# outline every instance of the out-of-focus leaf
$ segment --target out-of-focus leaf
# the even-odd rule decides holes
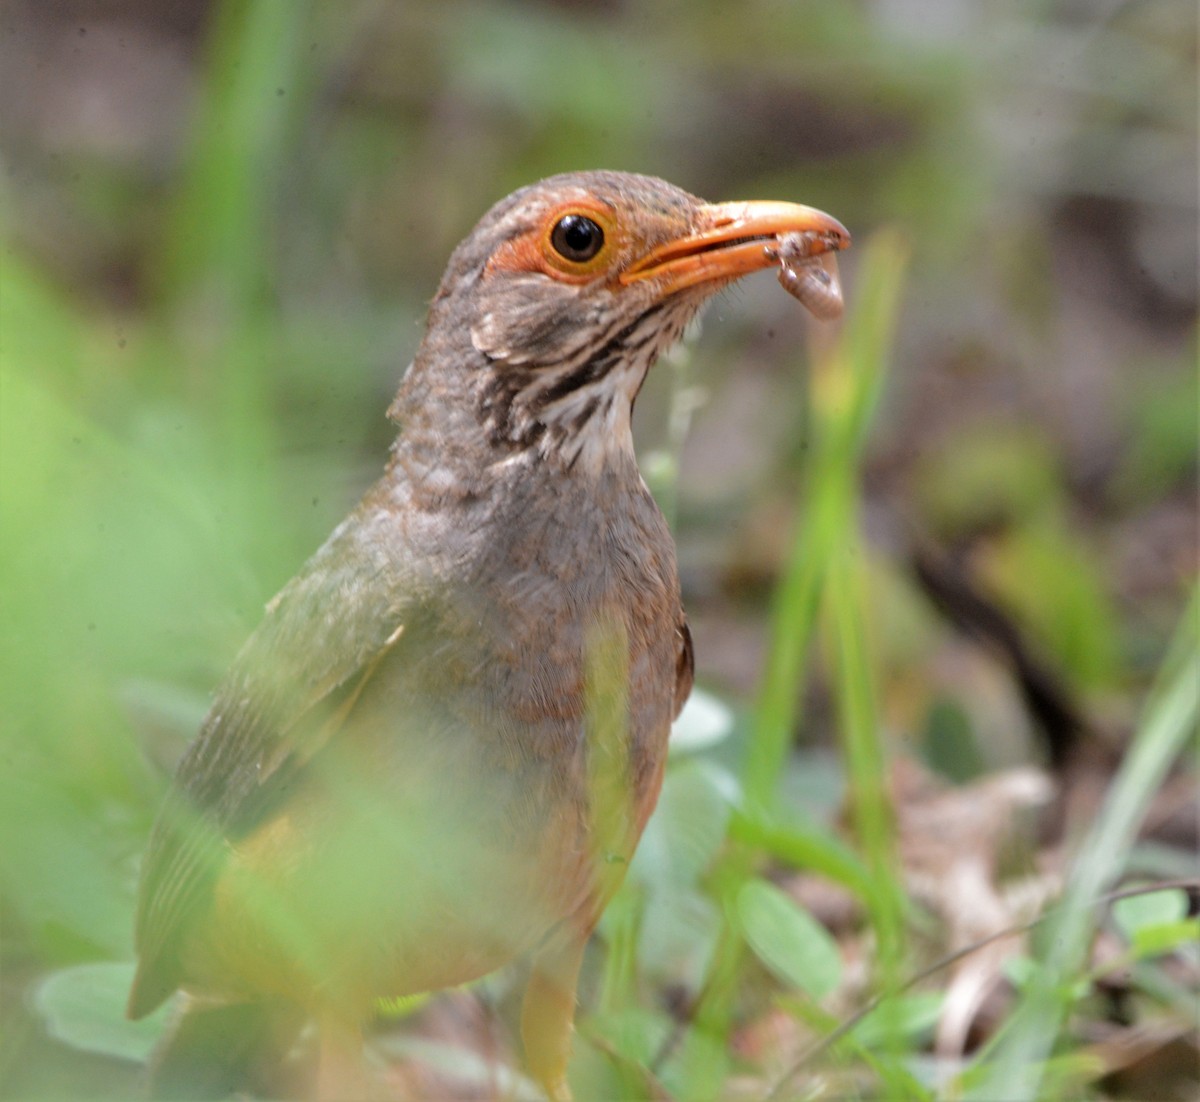
[[[1196,421],[1197,383],[1194,371],[1166,372],[1158,365],[1143,365],[1152,369],[1132,372],[1132,379],[1153,379],[1152,383],[1142,382],[1146,390],[1137,397],[1130,415],[1131,440],[1116,485],[1122,496],[1132,501],[1150,500],[1176,484],[1189,472],[1195,472],[1197,461]]]
[[[922,748],[928,764],[940,774],[956,782],[965,782],[980,775],[984,768],[984,761],[974,737],[969,715],[959,702],[950,697],[939,696],[932,701],[927,715]]]
[[[1077,685],[1110,684],[1118,665],[1118,641],[1117,618],[1100,565],[1088,546],[1059,521],[1020,528],[995,546],[986,561],[984,573],[991,587]]]
[[[1072,979],[1082,973],[1091,937],[1095,897],[1128,859],[1138,827],[1172,763],[1195,732],[1200,705],[1200,686],[1195,673],[1200,655],[1197,634],[1200,595],[1194,592],[1176,633],[1136,735],[1102,805],[1071,866],[1063,904],[1049,917],[1044,930],[1046,947],[1008,1027],[987,1065],[986,1075],[964,1095],[975,1100],[995,1099],[1001,1087],[1013,1097],[1051,1097],[1045,1083],[1046,1062],[1074,996]]]
[[[733,729],[734,719],[731,709],[717,697],[699,688],[694,688],[681,713],[673,725],[670,738],[670,750],[678,752],[692,752],[705,749],[727,738]]]
[[[130,895],[124,890],[114,854],[117,846],[113,831],[100,831],[63,791],[46,781],[12,774],[9,760],[10,775],[0,778],[0,835],[5,839],[0,851],[0,889],[9,910],[5,917],[15,919],[27,930],[41,950],[61,962],[102,951],[118,955],[131,951]]]
[[[589,1029],[607,1040],[618,1052],[635,1065],[648,1066],[667,1038],[673,1027],[673,1021],[662,1012],[632,1006],[615,1013],[600,1013],[589,1019]]]
[[[1187,901],[1185,893],[1179,890],[1165,890],[1122,898],[1115,901],[1112,908],[1113,920],[1132,947],[1137,958],[1145,958],[1165,954],[1186,943],[1195,942],[1200,935],[1200,921],[1187,919]]]
[[[135,1022],[125,1018],[125,1005],[134,973],[134,964],[109,962],[81,965],[56,972],[40,984],[35,995],[35,1006],[45,1021],[47,1031],[58,1040],[75,1048],[135,1062],[147,1060],[162,1031],[170,1009],[169,1003],[147,1017]]]
[[[812,827],[829,837],[828,825],[834,822],[844,805],[847,781],[844,763],[832,748],[817,746],[802,746],[790,755],[780,779],[780,811],[777,821],[786,822],[799,814],[801,830],[805,826]]]
[[[694,1028],[687,1031],[675,1055],[663,1070],[661,1077],[669,1097],[702,1100],[720,1098],[730,1068],[731,1058],[724,1038]]]
[[[753,813],[772,808],[794,734],[798,702],[797,685],[803,683],[822,599],[826,571],[845,551],[845,538],[853,523],[856,472],[864,442],[884,381],[909,250],[900,234],[881,231],[865,248],[858,294],[838,343],[815,362],[812,380],[813,445],[811,477],[792,544],[789,562],[775,594],[769,647],[742,774],[747,807]]]
[[[737,915],[746,941],[762,962],[786,985],[803,990],[818,999],[836,989],[842,980],[841,956],[836,942],[824,927],[780,889],[763,880],[752,880],[743,885],[737,896]]]
[[[1127,939],[1132,940],[1142,928],[1177,922],[1187,916],[1187,898],[1182,890],[1162,890],[1117,899],[1112,906],[1113,920]]]
[[[683,984],[693,990],[698,989],[705,969],[710,962],[720,928],[720,913],[715,904],[699,891],[670,885],[659,891],[650,893],[641,919],[637,948],[638,961],[643,974],[677,984]]]
[[[514,19],[511,11],[491,5],[475,5],[469,17],[450,22],[447,46],[464,91],[531,117],[568,117],[580,132],[560,135],[568,150],[592,129],[615,128],[641,130],[649,121],[643,108],[648,98],[670,89],[656,80],[661,64],[670,72],[677,64],[674,58],[655,58],[645,53],[646,43],[615,34],[602,20],[592,21],[584,34],[580,26],[548,12],[532,9],[521,19]],[[606,50],[620,52],[620,65],[596,65],[595,58]]]
[[[1028,956],[1018,955],[1005,960],[1001,967],[1004,977],[1019,991],[1024,992],[1038,980],[1038,964]],[[1070,997],[1076,1000],[1085,997],[1091,985],[1090,979],[1081,978],[1074,981],[1068,989]]]
[[[933,1030],[941,1014],[944,997],[942,992],[919,992],[889,999],[894,1011],[890,1019],[882,1019],[879,1014],[872,1012],[860,1021],[850,1032],[854,1039],[865,1048],[871,1049],[889,1043],[895,1039],[896,1023],[900,1024],[904,1038],[912,1043]]]
[[[1133,948],[1137,957],[1141,959],[1164,955],[1186,945],[1195,945],[1200,943],[1200,920],[1194,919],[1183,920],[1142,927],[1135,932],[1132,939]]]
[[[685,762],[669,770],[655,811],[648,823],[631,866],[631,873],[636,879],[652,888],[667,882],[680,885],[694,884],[722,845],[731,809],[730,776],[713,763],[696,760]]]
[[[1057,510],[1065,498],[1054,449],[1042,433],[1027,427],[974,425],[943,441],[922,460],[917,469],[917,491],[926,515],[940,531],[949,534],[978,529],[998,522],[1019,523],[1050,509]]]
[[[760,848],[768,854],[793,866],[822,874],[852,890],[864,901],[870,898],[874,887],[865,865],[847,845],[821,827],[793,816],[791,821],[738,815],[731,826],[731,836],[740,842]]]

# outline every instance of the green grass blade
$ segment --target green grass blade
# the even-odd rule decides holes
[[[793,550],[774,600],[767,657],[743,777],[747,808],[769,809],[773,804],[797,717],[797,687],[803,680],[809,647],[814,634],[825,571],[854,515],[854,473],[861,454],[862,441],[884,380],[887,351],[892,343],[908,249],[900,236],[885,232],[872,239],[865,248],[860,287],[838,348],[814,368],[812,469],[792,545]]]
[[[888,784],[888,755],[880,722],[864,613],[867,604],[862,548],[849,530],[841,554],[830,563],[828,579],[829,626],[835,665],[840,740],[846,766],[851,824],[868,872],[870,888],[865,898],[875,939],[874,981],[881,990],[896,989],[908,964],[905,893],[895,841],[895,819]],[[922,1098],[927,1096],[902,1066],[907,1049],[903,1002],[889,999],[878,1010],[878,1021],[887,1040],[875,1069],[884,1076],[891,1098]]]
[[[882,979],[889,984],[897,981],[903,961],[903,887],[897,878],[900,863],[895,849],[895,823],[888,786],[887,753],[880,725],[863,613],[866,602],[862,576],[861,549],[848,539],[845,554],[831,565],[829,580],[830,623],[836,655],[839,726],[848,779],[849,799],[853,828],[863,854],[872,888],[867,900],[878,941],[879,965]]]
[[[797,694],[824,596],[831,561],[842,551],[856,518],[857,469],[863,437],[883,381],[886,350],[891,346],[907,249],[897,235],[879,234],[864,249],[860,290],[838,347],[814,369],[814,423],[811,471],[791,556],[775,598],[768,656],[743,773],[744,810],[736,819],[731,838],[768,829],[796,718]],[[737,928],[735,909],[740,888],[754,873],[760,855],[744,841],[736,845],[712,881],[725,915],[721,938],[682,1048],[689,1068],[683,1096],[703,1098],[706,1083],[711,1097],[721,1089],[709,1063],[726,1043],[733,1015],[739,965],[746,948]],[[820,835],[807,845],[803,829],[791,824],[785,835],[771,829],[772,837],[794,855],[805,852],[824,856],[836,878],[861,885],[864,879],[855,861],[840,858]]]
[[[237,311],[262,301],[270,251],[265,249],[269,212],[275,204],[289,132],[300,108],[298,86],[305,68],[311,0],[227,0],[218,6],[209,45],[208,70],[182,189],[164,255],[166,291],[172,297],[193,293],[199,284],[219,298],[223,307]]]
[[[1136,839],[1137,829],[1166,774],[1188,740],[1195,735],[1200,714],[1200,641],[1197,630],[1200,595],[1194,593],[1156,691],[1151,696],[1140,728],[1073,865],[1061,907],[1052,918],[1046,940],[1047,949],[1020,1004],[978,1081],[964,1097],[977,1102],[1012,1102],[1043,1097],[1042,1083],[1049,1059],[1072,1000],[1073,981],[1086,969],[1095,923],[1094,901],[1120,873]]]
[[[205,93],[194,125],[193,142],[162,257],[161,302],[174,322],[185,326],[189,343],[201,353],[192,367],[190,384],[214,407],[226,458],[233,472],[260,472],[277,451],[271,405],[270,366],[277,344],[274,333],[271,286],[276,266],[277,236],[272,229],[271,211],[279,210],[292,130],[304,112],[311,0],[228,0],[218,7],[210,43]]]

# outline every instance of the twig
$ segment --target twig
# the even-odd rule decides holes
[[[844,1037],[888,999],[904,993],[931,976],[983,948],[1005,938],[1028,932],[1038,926],[1054,911],[1052,907],[1030,921],[1006,928],[940,959],[914,975],[893,989],[879,993],[833,1030],[805,1050],[775,1083],[764,1097],[764,1102],[772,1102],[782,1097],[782,1090],[806,1065]],[[1185,878],[1108,892],[1094,900],[1093,906],[1105,906],[1121,899],[1168,890],[1183,890],[1193,893],[1200,891],[1200,878]]]

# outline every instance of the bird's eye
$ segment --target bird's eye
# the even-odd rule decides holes
[[[585,262],[595,257],[604,244],[604,232],[599,224],[586,216],[578,214],[567,214],[558,221],[551,232],[550,241],[555,251],[566,260],[577,263]]]

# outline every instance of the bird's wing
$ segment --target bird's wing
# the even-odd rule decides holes
[[[364,686],[403,635],[405,613],[412,605],[385,551],[387,540],[373,538],[371,517],[358,516],[338,529],[292,581],[269,603],[264,619],[243,648],[219,691],[195,741],[182,758],[174,785],[156,825],[144,863],[136,924],[139,970],[129,1004],[132,1017],[148,1012],[180,984],[179,944],[191,920],[203,908],[231,843],[269,816],[273,795],[329,740],[353,708]]]

